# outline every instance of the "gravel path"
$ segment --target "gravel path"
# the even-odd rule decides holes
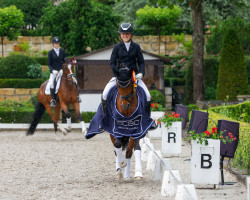
[[[156,200],[167,199],[171,200],[175,197],[161,197],[161,181],[153,181],[153,172],[148,172],[144,171],[144,180],[137,180],[131,179],[130,181],[118,180],[115,179],[115,158],[111,142],[107,133],[100,134],[89,140],[85,140],[82,134],[75,131],[66,136],[60,135],[56,136],[53,132],[47,131],[41,131],[37,132],[32,136],[26,137],[24,132],[3,132],[0,132],[0,200],[38,200],[42,199],[51,200],[61,200],[65,199],[76,200],[97,200],[102,199],[113,200]],[[213,189],[205,188],[196,190],[199,199],[216,200],[222,200],[226,199],[235,200],[242,200],[247,198],[246,186],[239,182],[230,186],[219,186],[219,189]],[[181,176],[182,182],[186,184],[190,184],[190,161],[184,161],[190,158],[190,146],[187,142],[183,144],[181,157],[170,158],[171,168],[179,171]],[[225,171],[225,181],[237,181],[234,176]],[[150,140],[154,145],[156,150],[160,150],[161,146],[160,140]],[[134,163],[132,158],[132,169],[131,174],[134,175]],[[144,169],[146,168],[146,163],[143,164]]]

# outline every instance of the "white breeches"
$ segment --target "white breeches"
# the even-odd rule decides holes
[[[49,84],[51,89],[55,88],[54,87],[54,81],[57,75],[52,73],[50,73],[50,76],[48,84]]]
[[[109,91],[112,87],[116,85],[116,77],[112,77],[112,78],[105,87],[104,89],[102,98],[105,100],[107,99],[107,94],[108,96]],[[142,87],[146,94],[147,100],[148,101],[152,100],[151,99],[150,93],[149,92],[146,86],[142,80],[138,80],[137,83],[140,87]]]

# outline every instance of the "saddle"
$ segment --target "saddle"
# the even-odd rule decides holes
[[[61,79],[63,73],[61,73],[59,72],[56,77],[55,79],[56,81],[55,94],[57,94],[60,87]],[[50,88],[51,84],[48,83],[50,82],[48,82],[45,89],[45,93],[46,95],[50,95]]]

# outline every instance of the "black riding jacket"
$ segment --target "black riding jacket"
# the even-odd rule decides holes
[[[48,64],[50,71],[51,74],[53,70],[58,70],[62,69],[62,68],[64,61],[67,61],[68,59],[64,50],[60,48],[59,51],[59,56],[57,56],[57,55],[54,49],[53,48],[50,52],[49,50],[48,57]]]
[[[134,70],[136,74],[141,73],[144,75],[145,73],[145,68],[144,59],[141,50],[140,46],[132,41],[131,42],[128,52],[124,43],[125,42],[121,42],[115,45],[112,52],[110,60],[110,65],[113,72],[113,76],[117,76],[117,71],[118,71],[117,67],[121,64],[123,63],[124,64],[128,67],[133,69]]]

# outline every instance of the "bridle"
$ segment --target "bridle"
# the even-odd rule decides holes
[[[126,95],[124,95],[124,96],[119,93],[119,89],[118,92],[122,100],[122,104],[121,105],[124,110],[128,110],[130,107],[131,102],[135,94],[134,84],[129,84],[132,82],[132,78],[127,81],[119,81],[117,78],[117,84],[122,88],[127,88],[129,86],[131,87],[131,91],[130,94]],[[127,101],[128,102],[126,107],[124,103],[123,105],[123,101]],[[126,85],[121,85],[124,83]]]

